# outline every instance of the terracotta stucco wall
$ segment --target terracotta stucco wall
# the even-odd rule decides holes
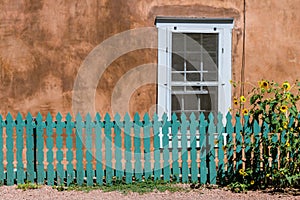
[[[84,60],[97,45],[117,34],[127,30],[145,27],[154,27],[154,20],[156,16],[213,17],[232,17],[236,20],[233,32],[232,67],[232,77],[236,80],[240,80],[242,59],[243,1],[229,0],[159,0],[83,0],[1,0],[0,6],[0,113],[6,115],[10,111],[14,116],[18,112],[35,114],[39,111],[43,114],[61,112],[65,114],[72,111],[72,97],[75,79]],[[297,79],[300,71],[298,66],[300,61],[300,15],[298,11],[300,7],[300,0],[263,0],[246,0],[247,4],[246,25],[246,57],[245,80],[256,83],[258,79],[266,78],[280,81]],[[121,113],[127,110],[131,113],[153,111],[156,103],[156,87],[155,82],[144,84],[142,80],[145,74],[140,66],[157,62],[157,51],[153,49],[141,49],[121,55],[110,65],[105,67],[106,69],[99,80],[95,96],[95,110],[103,114],[107,112],[114,113],[120,109]],[[148,79],[156,81],[156,67],[152,64],[146,74]],[[125,95],[123,105],[117,102]],[[136,78],[132,79],[130,74],[137,74]],[[238,91],[234,91],[234,95],[238,95]],[[152,40],[153,45],[158,41]],[[134,89],[129,87],[135,85]],[[114,98],[118,100],[114,103]]]

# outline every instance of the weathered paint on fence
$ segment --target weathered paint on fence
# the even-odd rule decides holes
[[[148,178],[159,179],[166,181],[211,183],[222,182],[226,176],[233,175],[241,168],[250,167],[260,168],[264,163],[255,162],[258,166],[252,166],[253,160],[260,160],[259,155],[252,157],[253,148],[259,148],[259,137],[269,137],[269,128],[265,122],[261,127],[257,121],[250,121],[248,117],[241,118],[235,115],[236,124],[232,124],[232,116],[227,113],[225,127],[223,123],[224,119],[221,114],[214,116],[210,113],[207,120],[202,112],[200,116],[192,115],[188,117],[183,113],[179,120],[174,113],[169,120],[165,114],[160,121],[156,113],[151,120],[148,114],[143,115],[143,121],[137,113],[132,121],[127,113],[123,122],[120,115],[116,114],[113,121],[107,113],[103,120],[98,113],[93,121],[92,116],[88,115],[83,118],[79,113],[74,121],[69,113],[63,122],[63,115],[58,113],[54,122],[52,117],[49,113],[44,122],[41,113],[35,118],[29,113],[24,121],[20,113],[15,120],[9,113],[4,120],[0,114],[0,183],[10,185],[23,183],[27,181],[50,185],[59,184],[65,184],[69,185],[72,183],[92,185],[96,183],[102,185],[104,180],[109,184],[116,179],[124,179],[128,183],[132,183],[133,178],[137,181]],[[279,155],[274,151],[270,156],[270,166],[280,165]],[[284,141],[284,132],[278,136],[274,133],[271,139],[275,141]],[[255,147],[248,145],[253,142]],[[7,147],[4,151],[4,141]]]

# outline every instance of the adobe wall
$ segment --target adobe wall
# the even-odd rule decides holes
[[[72,111],[72,103],[74,83],[84,61],[93,49],[106,40],[117,34],[127,30],[146,27],[154,27],[154,20],[156,16],[211,17],[233,17],[235,21],[233,36],[232,60],[233,64],[232,76],[234,80],[240,80],[242,59],[243,1],[231,0],[160,0],[155,1],[147,0],[16,0],[2,0],[0,5],[0,112],[3,116],[10,112],[15,116],[19,111],[24,115],[30,112],[35,115],[38,111],[45,115],[48,111],[53,115],[57,112],[64,114]],[[277,81],[294,80],[298,78],[300,57],[300,0],[295,0],[247,0],[246,31],[246,57],[245,80],[254,83],[263,78],[272,79]],[[156,69],[155,65],[150,65],[145,72],[141,66],[157,62],[157,50],[148,48],[129,52],[114,60],[111,65],[105,66],[105,70],[99,80],[94,97],[83,97],[77,101],[94,102],[87,100],[95,99],[95,110],[102,114],[128,111],[132,114],[136,112],[143,113],[149,111],[153,112],[156,104]],[[155,33],[149,33],[152,45],[157,43]],[[146,83],[142,81],[145,77],[150,80]],[[239,91],[234,91],[234,95],[239,95]]]

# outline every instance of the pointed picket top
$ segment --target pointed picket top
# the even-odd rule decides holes
[[[30,112],[29,111],[26,117],[27,122],[29,119],[31,121],[32,120],[32,116]]]
[[[101,119],[101,114],[100,116],[99,112],[97,112],[95,117],[95,121],[100,121]]]
[[[232,116],[230,112],[228,112],[226,116],[226,124],[230,124],[231,124],[232,118]],[[226,126],[227,126],[228,125],[226,125]]]
[[[116,113],[114,117],[114,120],[118,122],[121,120],[121,117],[119,113]]]
[[[211,111],[208,117],[209,123],[215,122],[214,121],[214,116],[212,112]]]
[[[52,122],[53,118],[52,120],[52,115],[48,112],[46,119],[47,122]]]
[[[126,122],[130,122],[131,119],[130,118],[129,114],[127,113],[126,112],[124,119]]]
[[[16,120],[18,121],[16,122],[21,122],[22,124],[23,119],[22,114],[19,112],[18,112]]]
[[[62,119],[62,116],[60,112],[58,112],[56,116],[56,120],[59,121],[63,120]]]
[[[150,118],[148,113],[146,112],[143,117],[144,122],[145,126],[148,126],[150,123]]]
[[[173,123],[177,121],[178,120],[177,117],[176,113],[173,112],[172,117],[171,115],[171,119]]]
[[[72,117],[70,113],[67,113],[66,117],[66,121],[71,122],[72,121]]]
[[[43,118],[40,112],[38,112],[36,119],[37,122],[42,122],[43,120]]]
[[[163,122],[167,122],[168,118],[167,114],[165,112],[162,117]]]
[[[181,116],[182,123],[183,121],[184,123],[187,119],[186,115],[184,114],[186,113],[182,113]]]
[[[81,117],[80,113],[77,113],[76,117],[76,121],[77,123],[82,121],[82,117]]]
[[[7,124],[8,123],[13,123],[13,118],[11,114],[10,113],[9,111],[6,117]]]
[[[204,122],[205,120],[205,116],[203,112],[202,111],[199,118],[201,122]]]
[[[223,114],[219,112],[217,117],[218,119],[218,125],[217,129],[218,127],[218,131],[220,134],[223,130],[223,120],[222,122],[223,118]]]
[[[265,132],[263,133],[268,134],[269,130],[269,126],[267,122],[264,121],[263,123],[262,130],[263,128],[262,132]]]
[[[111,119],[110,115],[107,113],[106,112],[104,119],[106,122],[109,122]]]
[[[190,118],[191,122],[196,120],[196,117],[193,111],[190,116]]]
[[[236,127],[238,123],[240,126],[241,123],[241,119],[240,121],[241,117],[238,115],[235,116],[236,121],[236,125],[235,123]]]
[[[139,122],[140,121],[140,117],[138,113],[136,112],[134,116],[134,120],[135,122]]]
[[[87,113],[86,118],[86,122],[90,123],[92,120],[90,113]]]
[[[157,113],[154,113],[153,118],[154,121],[158,121],[158,117]]]

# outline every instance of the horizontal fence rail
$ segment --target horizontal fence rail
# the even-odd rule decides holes
[[[69,114],[64,118],[59,112],[54,120],[49,113],[44,121],[41,113],[35,118],[29,113],[24,120],[20,113],[15,120],[9,113],[4,120],[0,114],[0,184],[10,185],[23,183],[27,181],[40,184],[57,185],[75,183],[79,185],[110,184],[114,181],[121,180],[130,183],[147,179],[181,182],[194,182],[215,184],[224,182],[227,177],[236,175],[239,169],[244,169],[248,167],[263,169],[263,165],[272,165],[277,164],[280,168],[279,152],[270,153],[270,163],[259,162],[254,167],[253,160],[259,160],[265,147],[261,147],[261,155],[253,155],[253,149],[260,146],[260,138],[267,137],[280,141],[284,133],[271,135],[267,125],[256,121],[249,121],[249,117],[241,118],[237,116],[232,117],[229,112],[224,118],[220,113],[215,117],[212,113],[205,117],[203,113],[199,116],[192,115],[188,117],[182,114],[179,120],[175,114],[168,120],[167,115],[163,115],[161,120],[156,114],[151,119],[148,113],[144,115],[142,120],[137,113],[132,120],[127,113],[123,120],[118,113],[112,118],[107,113],[103,119],[98,113],[93,120],[89,114],[83,118],[78,114],[75,119]]]

